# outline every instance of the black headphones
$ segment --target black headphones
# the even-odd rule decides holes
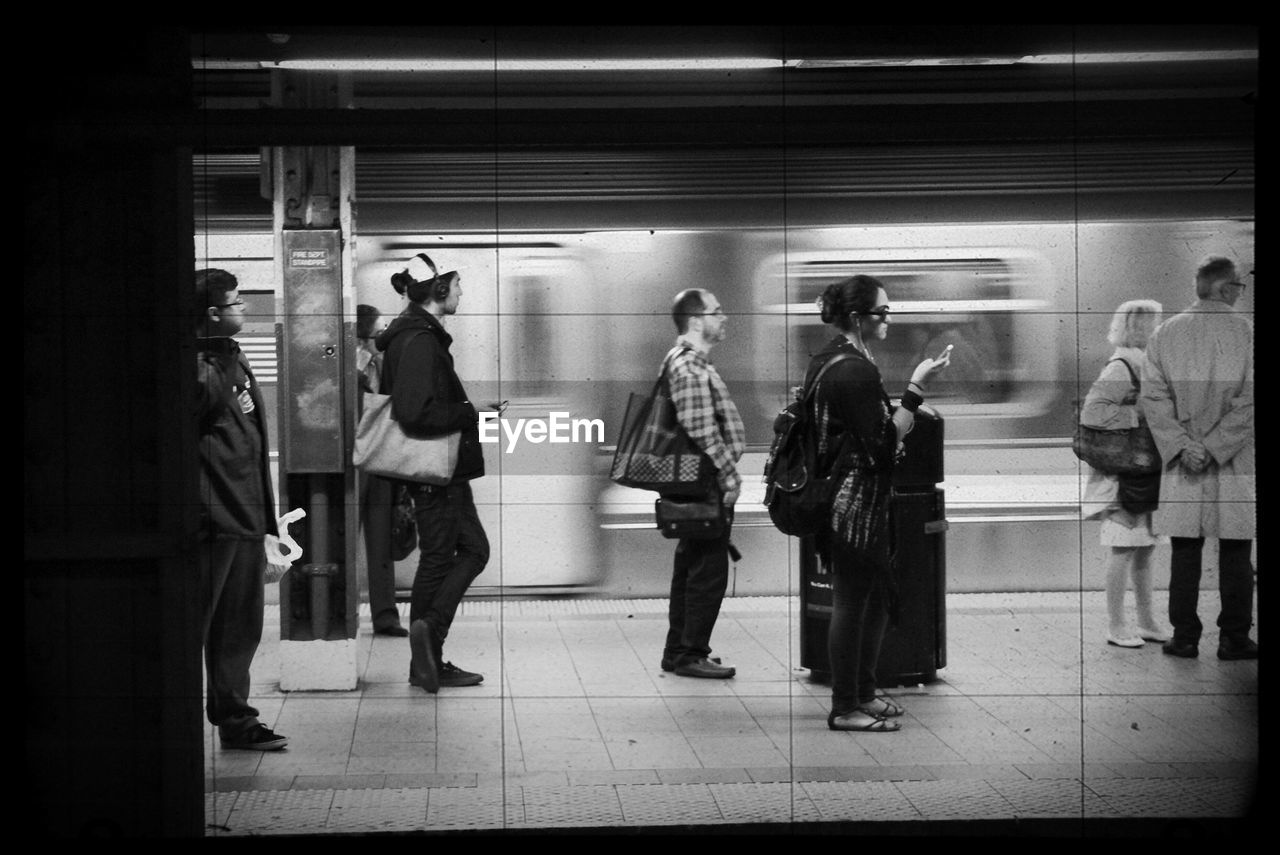
[[[451,289],[451,278],[442,279],[439,274],[435,264],[425,253],[418,253],[415,257],[421,259],[433,273],[433,277],[432,298],[438,302],[442,302],[447,299]]]

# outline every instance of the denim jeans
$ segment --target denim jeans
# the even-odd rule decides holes
[[[678,540],[674,558],[669,607],[669,626],[663,656],[678,666],[706,657],[711,651],[710,640],[728,584],[729,570],[728,546],[734,509],[726,507],[727,521],[721,536],[714,539],[683,538]]]
[[[840,546],[833,548],[833,565],[832,615],[828,633],[828,647],[832,681],[832,712],[836,715],[846,714],[876,697],[875,673],[882,643],[888,622],[887,591],[888,556],[880,556],[860,566],[853,566],[840,555]]]
[[[489,541],[479,519],[469,481],[463,481],[444,486],[417,485],[411,490],[419,541],[419,564],[412,585],[409,622],[425,619],[431,629],[433,643],[437,651],[441,648],[463,596],[473,580],[483,572],[490,555]]]
[[[1220,539],[1219,544],[1219,587],[1221,607],[1217,622],[1221,639],[1242,640],[1248,637],[1252,624],[1254,581],[1250,557],[1252,540]],[[1172,537],[1171,573],[1169,588],[1169,614],[1175,640],[1186,643],[1198,643],[1202,632],[1202,624],[1198,616],[1198,601],[1202,569],[1203,538]]]
[[[222,737],[234,738],[258,722],[258,710],[249,704],[250,666],[262,637],[265,604],[264,583],[265,554],[263,537],[252,538],[219,538],[199,543],[198,554],[204,622],[204,650],[206,669],[206,713],[209,723],[218,726]]]

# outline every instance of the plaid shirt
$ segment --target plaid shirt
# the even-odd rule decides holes
[[[669,389],[678,419],[696,445],[706,452],[718,469],[717,480],[720,488],[726,492],[739,489],[742,481],[735,465],[745,450],[745,430],[739,412],[730,398],[726,385],[705,354],[684,343],[678,343],[663,360],[669,365],[668,377]]]

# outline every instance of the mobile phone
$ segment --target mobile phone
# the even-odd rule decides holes
[[[947,357],[953,349],[954,345],[952,344],[948,344],[940,355],[936,357],[935,361],[939,361]]]

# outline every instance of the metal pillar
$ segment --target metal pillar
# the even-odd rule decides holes
[[[356,687],[355,639],[358,629],[358,588],[356,573],[358,517],[355,474],[350,464],[356,406],[353,263],[350,246],[354,153],[350,147],[277,147],[268,150],[279,276],[276,305],[278,346],[280,354],[280,493],[284,509],[300,507],[308,511],[293,532],[305,553],[280,581],[281,653],[281,688],[285,690],[350,690]],[[348,82],[336,75],[276,72],[274,104],[283,108],[346,106],[350,102]]]

